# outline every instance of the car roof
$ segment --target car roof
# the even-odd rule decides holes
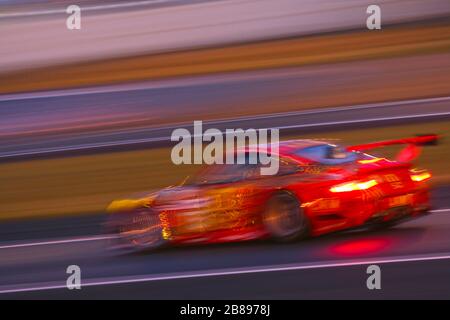
[[[280,149],[281,153],[289,154],[296,151],[297,150],[307,148],[309,147],[323,145],[328,144],[328,142],[317,140],[287,140],[289,141],[284,141],[280,142]]]
[[[309,147],[329,144],[328,142],[319,140],[305,139],[297,139],[295,140],[287,140],[279,142],[279,155],[290,155],[297,150]],[[244,151],[258,151],[258,146],[260,151],[266,149],[270,150],[273,143],[265,145],[252,145],[245,148],[244,147]]]

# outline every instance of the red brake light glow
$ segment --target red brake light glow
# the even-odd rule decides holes
[[[363,164],[367,164],[379,162],[380,161],[385,159],[383,158],[370,158],[372,159],[367,159],[359,160],[358,163]]]
[[[378,184],[376,180],[372,179],[373,180],[361,181],[353,181],[337,185],[330,188],[330,191],[334,193],[345,192],[355,191],[360,190],[365,190],[370,188]]]
[[[430,178],[431,178],[431,174],[428,172],[424,172],[415,174],[414,173],[410,176],[412,181],[419,182],[426,180]]]

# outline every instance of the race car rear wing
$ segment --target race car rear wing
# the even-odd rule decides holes
[[[422,145],[423,146],[436,145],[438,141],[439,136],[435,134],[427,134],[425,135],[419,135],[415,137],[392,140],[383,141],[364,144],[356,145],[347,147],[347,151],[364,151],[386,146],[402,144],[408,145],[400,151],[396,157],[396,160],[402,162],[410,162],[415,159],[420,155]]]

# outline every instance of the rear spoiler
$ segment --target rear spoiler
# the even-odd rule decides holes
[[[364,144],[356,145],[347,147],[347,151],[363,151],[386,146],[402,144],[408,145],[400,151],[397,156],[395,160],[402,162],[409,162],[413,160],[419,156],[421,151],[421,147],[424,146],[436,145],[438,141],[439,136],[435,134],[428,134],[424,135],[419,135],[415,137],[393,140],[389,140]]]

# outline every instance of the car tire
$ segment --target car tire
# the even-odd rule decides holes
[[[280,242],[286,242],[301,239],[309,235],[310,225],[307,217],[299,201],[292,193],[283,191],[275,194],[267,201],[263,214],[263,224],[273,240]]]
[[[127,219],[121,221],[115,228],[113,234],[115,235],[110,243],[110,249],[120,252],[126,253],[130,253],[156,250],[164,246],[166,242],[162,237],[162,229],[156,222],[155,213],[145,208],[141,210],[137,210],[133,213],[129,213]],[[129,228],[128,232],[123,231],[124,228]]]

